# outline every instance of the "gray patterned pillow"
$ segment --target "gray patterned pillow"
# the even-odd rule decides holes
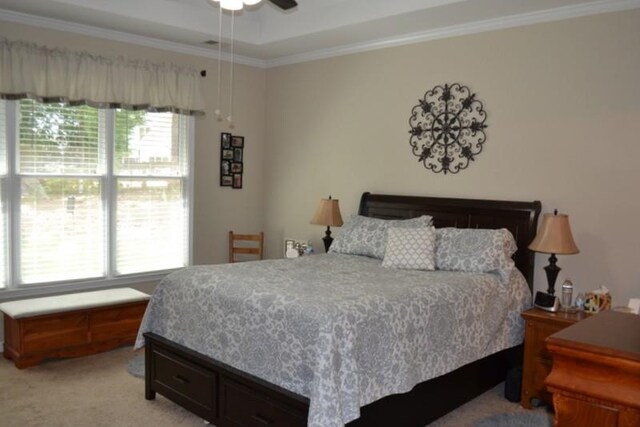
[[[380,259],[384,258],[387,229],[391,227],[402,228],[414,228],[427,227],[431,225],[432,217],[427,215],[415,218],[404,220],[385,220],[357,215],[353,215],[346,221],[337,237],[330,248],[330,252],[368,256]]]
[[[430,270],[435,270],[435,251],[436,233],[434,227],[428,227],[412,229],[408,228],[395,228],[393,227],[388,229],[386,247],[384,258],[381,267],[403,269]]]
[[[436,268],[442,270],[476,272],[496,272],[500,275],[504,282],[508,282],[514,263],[511,257],[518,249],[513,235],[506,229],[491,230],[487,229],[469,229],[443,228],[437,230],[436,255]]]

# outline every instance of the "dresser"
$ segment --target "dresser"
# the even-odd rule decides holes
[[[522,388],[521,399],[521,405],[528,409],[532,408],[532,398],[551,405],[551,395],[547,392],[544,380],[551,370],[551,359],[545,347],[545,341],[547,337],[584,319],[589,315],[583,312],[571,313],[560,312],[552,313],[535,308],[522,312],[522,316],[526,321]]]
[[[545,382],[553,397],[556,427],[640,427],[640,315],[611,311],[604,311],[552,335],[547,340],[547,348],[553,360],[553,367]]]

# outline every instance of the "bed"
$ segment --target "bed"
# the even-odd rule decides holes
[[[336,254],[318,255],[298,260],[275,260],[241,266],[192,267],[173,274],[157,288],[144,319],[137,345],[146,345],[145,397],[152,400],[157,392],[218,426],[340,426],[365,426],[386,425],[423,426],[505,379],[506,371],[521,358],[522,331],[502,326],[519,322],[519,311],[529,304],[533,275],[533,254],[525,248],[534,237],[541,203],[398,196],[363,193],[358,214],[381,219],[408,219],[430,214],[436,227],[507,229],[513,234],[518,249],[513,258],[527,293],[519,292],[519,303],[502,314],[489,308],[503,305],[503,283],[494,274],[474,275],[434,271],[435,282],[423,287],[424,275],[408,271],[396,273],[380,268],[378,260]],[[414,348],[395,337],[407,331],[421,344]],[[408,294],[414,302],[424,301],[431,309],[406,304]],[[481,324],[466,315],[472,310],[484,316]],[[491,329],[491,340],[484,341],[484,329]],[[398,283],[392,289],[384,284],[396,278]],[[427,317],[439,311],[443,312],[431,322]],[[428,301],[446,301],[438,306]],[[256,329],[261,324],[269,326],[263,330]],[[328,284],[317,279],[326,276]]]

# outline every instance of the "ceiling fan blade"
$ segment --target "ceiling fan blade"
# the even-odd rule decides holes
[[[268,0],[272,3],[280,8],[284,10],[287,10],[295,7],[299,4],[294,0]]]

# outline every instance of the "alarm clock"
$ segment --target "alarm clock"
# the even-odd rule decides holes
[[[556,312],[559,310],[560,304],[559,298],[553,295],[548,294],[543,292],[537,292],[535,296],[534,303],[534,307],[547,311],[552,312]]]

